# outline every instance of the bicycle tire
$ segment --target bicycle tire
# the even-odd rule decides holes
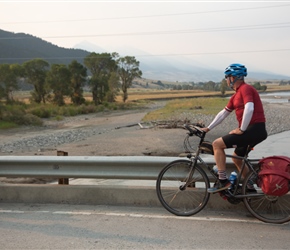
[[[177,160],[170,163],[163,168],[159,174],[157,179],[156,186],[157,195],[159,200],[165,209],[174,214],[178,216],[190,216],[195,214],[202,210],[208,202],[210,193],[206,192],[209,186],[209,181],[208,177],[202,168],[197,164],[196,165],[192,176],[189,184],[185,188],[184,190],[181,190],[182,185],[184,185],[190,173],[191,166],[192,162],[188,160]]]
[[[258,183],[258,174],[253,172],[249,172],[245,178],[243,184],[242,193],[246,195],[250,194],[247,190],[247,183],[252,182],[257,192],[261,196],[253,197],[248,197],[244,198],[244,203],[249,212],[255,217],[260,220],[267,223],[273,223],[280,224],[285,223],[290,221],[290,191],[288,194],[281,196],[271,196],[264,194],[262,190],[258,186],[256,183]]]

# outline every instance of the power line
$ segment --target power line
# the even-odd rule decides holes
[[[236,9],[212,10],[210,11],[186,12],[184,13],[161,14],[155,15],[132,16],[122,17],[113,17],[101,18],[81,19],[60,20],[44,21],[37,21],[17,22],[6,22],[0,23],[1,24],[21,24],[42,23],[50,23],[71,22],[76,22],[97,21],[112,20],[133,19],[148,18],[174,16],[195,15],[203,14],[216,13],[224,12],[241,11],[252,10],[261,9],[278,8],[283,7],[290,6],[290,4],[286,4],[284,5],[265,6],[261,7],[252,7]]]
[[[257,53],[279,52],[283,52],[290,51],[290,48],[285,48],[283,49],[272,49],[258,50],[238,51],[231,51],[211,52],[200,52],[186,53],[166,54],[158,54],[154,55],[150,54],[144,55],[135,55],[134,57],[138,58],[141,57],[162,57],[181,56],[192,56],[196,55],[198,56],[209,55],[238,54]],[[84,57],[42,57],[42,59],[46,60],[51,59],[81,59]],[[36,57],[30,58],[32,57],[18,58],[1,58],[0,56],[0,61],[9,60],[30,60],[35,58]]]
[[[197,29],[179,30],[157,31],[142,32],[122,33],[102,34],[80,35],[76,35],[56,36],[52,36],[42,37],[43,39],[64,38],[90,37],[97,37],[120,36],[129,36],[152,35],[160,35],[173,34],[190,33],[194,33],[217,32],[225,32],[229,31],[246,30],[269,29],[286,28],[290,27],[290,22],[285,22],[283,23],[273,23],[267,24],[247,25],[239,26],[219,27],[213,28]],[[35,37],[25,36],[27,37],[0,37],[0,40],[8,40],[27,39],[31,39]]]
[[[231,54],[240,54],[253,53],[257,53],[274,52],[281,52],[290,51],[290,48],[287,48],[283,49],[277,49],[259,50],[239,51],[232,51],[214,52],[201,52],[185,53],[169,54],[151,55],[139,55],[134,57],[145,57],[150,56],[148,57],[158,56],[162,57],[163,56],[183,56],[200,55],[206,55]]]

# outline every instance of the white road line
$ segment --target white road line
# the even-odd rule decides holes
[[[151,215],[146,214],[128,213],[104,212],[100,212],[70,211],[29,211],[9,210],[0,210],[0,214],[3,213],[19,214],[30,213],[50,213],[56,215],[87,215],[85,216],[92,215],[112,216],[123,217],[145,218],[156,219],[161,219],[182,220],[202,221],[221,222],[234,222],[247,223],[264,224],[264,222],[258,220],[252,219],[253,220],[242,219],[213,217],[207,216],[202,217],[198,216],[185,217],[172,215],[172,216],[163,215],[149,214]]]
[[[0,213],[25,213],[25,211],[11,210],[0,210]]]
[[[59,214],[68,215],[66,214],[73,215],[92,215],[95,213],[87,212],[79,212],[65,211],[54,211],[56,212],[52,212],[52,214]]]

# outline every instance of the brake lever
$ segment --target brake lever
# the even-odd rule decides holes
[[[188,135],[189,133],[189,136],[197,135],[198,137],[203,138],[205,136],[206,132],[202,130],[198,127],[197,126],[193,126],[195,130],[195,131],[188,125],[184,125],[184,127],[189,131]]]
[[[185,124],[184,127],[190,132],[186,133],[190,136],[192,136],[196,134],[197,133],[193,130],[192,129],[189,125]]]

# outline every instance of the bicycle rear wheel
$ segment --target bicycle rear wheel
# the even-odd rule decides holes
[[[197,163],[192,172],[192,162],[187,160],[177,160],[172,162],[165,166],[158,176],[156,184],[156,189],[158,197],[162,205],[170,212],[176,215],[181,216],[190,216],[195,214],[202,210],[207,203],[209,198],[209,193],[206,191],[209,186],[209,180],[206,174],[202,168]]]
[[[254,186],[257,191],[257,196],[255,196],[244,198],[244,203],[250,213],[258,219],[264,222],[269,223],[275,223],[279,224],[284,223],[290,221],[290,191],[288,194],[281,196],[272,196],[264,194],[262,190],[258,187],[257,183],[258,179],[258,175],[251,171],[246,177],[243,183],[243,188],[242,190],[243,194],[254,194],[247,191],[247,183],[254,183]]]

